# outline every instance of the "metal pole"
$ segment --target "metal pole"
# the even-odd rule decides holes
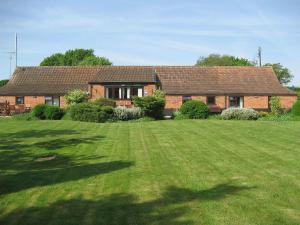
[[[15,66],[17,69],[18,61],[17,63],[18,55],[18,44],[17,37],[17,33],[15,33]]]
[[[259,47],[258,50],[259,64],[260,68],[262,66],[262,62],[261,57],[262,59],[261,51],[261,47]]]

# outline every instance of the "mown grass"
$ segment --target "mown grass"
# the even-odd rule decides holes
[[[98,124],[67,121],[19,121],[8,119],[1,119],[0,127],[0,224],[113,224],[300,224],[300,163],[300,122],[239,121],[197,120],[143,122],[137,123],[114,123]]]

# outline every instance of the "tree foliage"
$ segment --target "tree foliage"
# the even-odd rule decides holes
[[[7,84],[9,80],[7,79],[5,80],[0,80],[0,87],[6,85]]]
[[[270,98],[270,102],[269,102],[271,110],[271,114],[275,115],[279,115],[281,112],[281,105],[279,97],[275,96],[273,96]]]
[[[208,55],[210,56],[204,57],[200,57],[196,63],[196,65],[201,66],[254,66],[255,64],[255,62],[249,61],[250,60],[244,58],[240,58],[228,55],[212,54]]]
[[[112,64],[107,58],[95,56],[94,54],[94,50],[92,49],[72,49],[74,50],[69,50],[64,53],[64,54],[60,53],[56,53],[50,56],[45,58],[40,64],[42,66],[67,66],[88,65],[110,65]]]
[[[88,94],[85,92],[79,89],[74,89],[76,90],[73,90],[67,93],[67,96],[66,94],[65,98],[67,105],[72,105],[85,102],[88,100]]]
[[[272,66],[273,69],[278,79],[281,84],[287,84],[292,80],[293,76],[289,70],[289,69],[285,67],[279,63],[272,64],[268,63],[263,66]]]
[[[79,64],[80,65],[86,65],[90,66],[97,65],[110,65],[112,64],[108,59],[104,57],[92,56],[87,56],[89,57],[85,57]]]

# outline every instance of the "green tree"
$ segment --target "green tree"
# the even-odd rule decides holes
[[[287,84],[292,80],[293,76],[289,70],[289,69],[283,66],[279,63],[272,64],[268,63],[263,66],[272,66],[273,69],[278,79],[281,84]]]
[[[78,65],[87,57],[95,57],[93,49],[75,49],[73,50],[69,50],[65,52],[64,57],[64,62],[66,66],[74,66]]]
[[[96,65],[110,65],[112,64],[108,59],[104,57],[93,56],[89,56],[85,58],[78,64],[81,65],[87,65],[91,66]]]
[[[66,96],[65,97],[65,98],[67,105],[72,105],[85,102],[88,100],[88,94],[85,92],[79,89],[75,89],[73,90],[68,92]]]
[[[60,53],[56,53],[50,56],[45,58],[40,64],[40,66],[63,66],[64,64],[64,55]]]
[[[72,49],[74,50],[69,50],[64,53],[65,54],[57,53],[45,58],[40,64],[42,66],[67,66],[88,65],[110,65],[112,64],[107,58],[95,56],[94,54],[94,50],[92,49]]]
[[[197,60],[196,65],[199,66],[255,66],[256,63],[244,58],[240,58],[228,55],[212,54],[208,55],[210,56],[205,57],[201,57]]]
[[[9,80],[7,79],[5,80],[0,80],[0,87],[6,85],[7,84]]]

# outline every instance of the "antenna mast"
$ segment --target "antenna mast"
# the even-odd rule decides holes
[[[261,51],[262,53],[262,48],[260,47],[259,46],[258,51],[259,65],[261,68],[262,64],[262,56]]]
[[[18,62],[17,60],[18,58],[18,46],[17,33],[15,33],[15,67],[17,68],[18,63],[17,65]]]

